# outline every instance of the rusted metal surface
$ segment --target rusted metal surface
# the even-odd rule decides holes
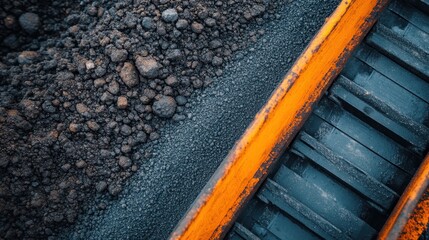
[[[420,200],[416,207],[413,211],[399,238],[404,240],[409,239],[419,239],[419,238],[427,228],[429,219],[429,189],[427,189]]]
[[[398,239],[418,239],[427,225],[429,220],[429,204],[428,193],[424,194],[429,184],[429,153],[425,158],[421,165],[398,202],[395,208],[377,238],[383,240]]]
[[[387,4],[388,0],[345,0],[338,7],[288,73],[262,110],[257,114],[254,120],[204,188],[187,213],[177,226],[170,239],[219,239],[225,234],[236,216],[239,209],[249,198],[265,178],[273,162],[292,140],[311,112],[314,106],[333,80],[338,74],[351,53],[374,23],[379,13]]]

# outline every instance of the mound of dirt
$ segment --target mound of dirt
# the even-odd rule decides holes
[[[222,65],[231,59],[234,52],[245,47],[264,33],[264,29],[251,27],[272,19],[277,6],[288,1],[252,0],[241,1],[235,0],[216,1],[194,0],[183,1],[163,0],[137,0],[61,1],[20,0],[16,1],[2,1],[0,14],[0,134],[0,238],[10,239],[23,238],[28,239],[53,237],[64,227],[73,224],[89,200],[97,196],[108,195],[114,200],[121,191],[126,179],[138,170],[140,163],[151,156],[149,151],[142,155],[135,150],[160,137],[159,130],[167,121],[180,121],[186,118],[183,112],[187,105],[187,98],[197,89],[203,88],[211,83],[213,77],[222,75]]]

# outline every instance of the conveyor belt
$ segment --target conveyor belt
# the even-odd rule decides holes
[[[393,1],[382,14],[378,22],[352,56],[339,76],[318,105],[294,141],[281,157],[276,167],[241,213],[226,238],[231,239],[372,239],[377,235],[428,150],[429,137],[429,25],[428,2],[424,0],[408,1]]]

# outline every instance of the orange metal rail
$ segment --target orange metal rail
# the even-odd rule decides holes
[[[380,231],[378,239],[382,240],[393,239],[418,239],[427,225],[429,220],[429,201],[428,197],[422,198],[429,184],[429,153],[424,160],[403,194],[382,230]]]
[[[271,165],[285,147],[290,143],[309,115],[315,105],[332,81],[338,74],[353,50],[374,23],[378,14],[384,7],[388,0],[343,0],[297,61],[261,111],[257,115],[250,126],[239,140],[200,194],[197,199],[171,235],[171,239],[219,239],[225,234],[240,208],[249,198],[265,178]]]

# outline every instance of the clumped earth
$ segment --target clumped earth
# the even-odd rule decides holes
[[[107,197],[114,200],[122,190],[125,180],[138,170],[141,162],[150,157],[150,150],[142,154],[135,150],[160,137],[159,131],[167,121],[180,121],[186,118],[184,111],[187,105],[187,98],[196,90],[209,85],[214,77],[222,75],[222,65],[231,59],[234,52],[245,47],[264,33],[262,29],[252,31],[251,25],[257,25],[274,18],[276,6],[288,1],[252,0],[233,0],[217,1],[195,0],[182,1],[164,0],[110,0],[88,1],[32,0],[10,1],[1,0],[0,13],[0,239],[16,239],[53,238],[65,227],[74,223],[91,199],[95,197]],[[107,206],[102,204],[97,207],[101,210]]]

